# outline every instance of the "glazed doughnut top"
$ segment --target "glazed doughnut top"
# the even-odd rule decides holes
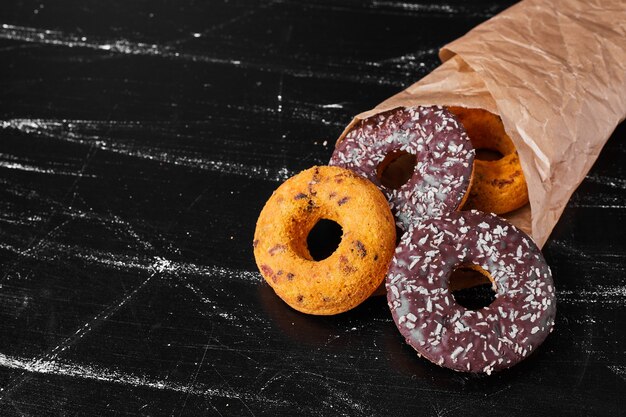
[[[521,231],[495,215],[473,212],[453,212],[439,218],[427,219],[405,235],[397,249],[387,279],[388,302],[395,322],[407,342],[421,354],[436,364],[461,371],[492,373],[491,371],[509,367],[522,360],[541,344],[553,327],[556,310],[555,295],[551,272],[537,246]],[[479,310],[469,310],[458,304],[448,288],[449,276],[455,268],[464,265],[479,267],[488,272],[496,294],[495,301]]]
[[[464,128],[452,113],[440,106],[403,108],[393,109],[360,121],[350,130],[342,141],[338,142],[329,164],[350,169],[370,180],[382,190],[388,200],[398,226],[405,231],[413,224],[423,218],[441,215],[457,209],[463,201],[471,181],[475,152]],[[396,189],[381,184],[379,168],[387,156],[400,153],[414,155],[416,164],[413,172],[408,181]]]

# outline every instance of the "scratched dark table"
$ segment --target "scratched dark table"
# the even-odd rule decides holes
[[[396,330],[384,298],[371,299],[353,311],[333,317],[306,316],[289,309],[260,278],[252,255],[252,238],[257,217],[266,199],[282,180],[311,165],[327,163],[336,138],[354,114],[371,107],[425,75],[438,65],[437,49],[510,5],[512,1],[426,2],[326,0],[257,2],[247,1],[59,1],[3,0],[0,6],[0,416],[77,415],[365,416],[626,415],[626,126],[619,125],[586,179],[574,194],[544,250],[557,286],[558,310],[556,329],[533,355],[515,368],[486,377],[450,372],[418,358]]]

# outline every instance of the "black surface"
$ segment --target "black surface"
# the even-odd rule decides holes
[[[626,415],[626,237],[626,127],[622,124],[608,142],[597,163],[572,198],[544,250],[557,286],[558,310],[556,329],[532,357],[510,370],[487,377],[453,373],[419,359],[398,334],[383,298],[371,299],[353,311],[334,317],[307,317],[286,307],[256,273],[251,244],[256,219],[264,202],[281,181],[299,170],[328,161],[334,140],[353,115],[372,106],[422,77],[437,65],[436,49],[513,3],[509,1],[425,3],[330,0],[257,2],[127,1],[4,1],[0,5],[0,254],[2,269],[0,296],[0,415],[7,415],[350,415],[461,415]]]

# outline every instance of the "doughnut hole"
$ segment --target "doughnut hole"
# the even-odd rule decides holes
[[[485,148],[477,148],[476,150],[475,148],[476,154],[475,158],[479,160],[486,161],[493,161],[500,160],[504,155],[497,150],[493,149]]]
[[[397,150],[388,153],[382,161],[377,165],[377,178],[384,187],[392,189],[398,189],[409,181],[413,174],[417,163],[417,157],[414,155],[405,151]]]
[[[336,222],[332,220],[322,218],[315,224],[309,232],[306,238],[306,245],[311,258],[315,261],[321,261],[331,256],[337,249],[342,240],[343,230],[341,226]]]
[[[477,265],[473,264],[461,264],[454,268],[449,278],[448,287],[456,302],[463,307],[469,310],[479,310],[490,305],[495,300],[496,294],[493,281],[489,272]]]

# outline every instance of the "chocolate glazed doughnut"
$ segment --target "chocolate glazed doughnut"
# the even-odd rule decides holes
[[[426,217],[439,216],[456,209],[462,205],[471,182],[474,157],[474,150],[465,130],[452,113],[440,106],[426,107],[398,108],[371,117],[358,122],[337,145],[329,164],[350,169],[376,184],[385,195],[395,216],[397,225],[404,231],[417,221]],[[388,179],[386,175],[390,170],[397,172]]]
[[[386,282],[388,301],[395,323],[406,340],[417,352],[438,365],[460,371],[487,373],[512,366],[526,357],[541,344],[553,328],[556,309],[554,287],[550,270],[537,246],[522,232],[510,224],[494,215],[473,211],[450,213],[440,218],[427,219],[404,236],[393,260]],[[458,304],[449,289],[449,277],[454,269],[459,267],[470,267],[483,273],[492,281],[496,296],[491,304],[478,310],[469,310]]]

